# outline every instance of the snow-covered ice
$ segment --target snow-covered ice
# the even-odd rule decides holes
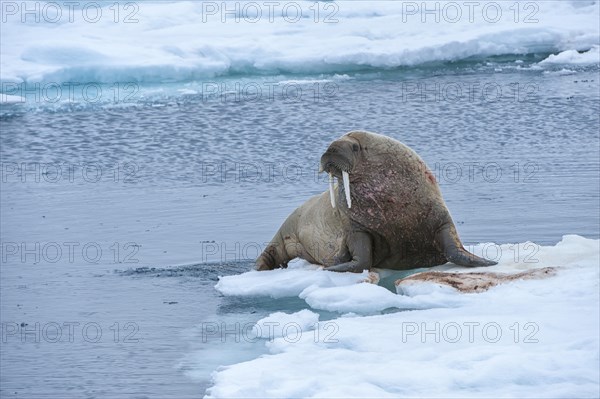
[[[313,329],[319,320],[319,314],[306,309],[300,311],[290,314],[282,312],[276,312],[256,322],[252,331],[255,337],[270,339],[287,336],[291,332],[289,327],[293,327],[291,334],[297,334],[303,331],[307,331]]]
[[[542,65],[554,64],[581,65],[594,65],[600,63],[600,46],[596,45],[586,52],[579,52],[575,50],[567,50],[555,55],[553,54],[539,63]]]
[[[222,278],[217,286],[220,291],[245,295],[268,295],[267,285],[271,283],[278,296],[284,295],[282,284],[291,283],[301,270],[306,272],[298,284],[289,288],[287,295],[300,295],[312,308],[354,313],[317,325],[317,331],[305,331],[300,340],[281,337],[266,342],[270,353],[256,359],[222,368],[213,375],[215,385],[207,391],[209,397],[479,397],[597,397],[599,392],[599,285],[600,241],[571,235],[554,246],[539,246],[527,262],[515,261],[516,245],[504,245],[499,265],[484,270],[511,273],[526,269],[553,266],[562,267],[556,276],[541,280],[522,280],[501,285],[479,294],[462,294],[442,288],[413,292],[408,296],[397,295],[382,287],[335,274],[326,284],[322,274],[327,273],[305,264],[301,267],[273,272],[253,272]],[[360,313],[378,311],[390,307],[417,310],[365,316]],[[274,314],[265,320],[284,323],[305,317]],[[264,281],[262,287],[252,292],[240,291],[260,278]],[[457,271],[478,271],[445,266],[437,269]],[[523,243],[517,247],[522,250],[535,244]],[[307,287],[298,294],[301,285]]]
[[[104,3],[98,18],[96,8],[67,10],[54,22],[55,14],[39,1],[40,15],[22,15],[19,9],[4,10],[2,30],[0,82],[9,82],[158,82],[189,81],[237,73],[333,73],[368,68],[390,68],[497,55],[560,52],[559,62],[581,62],[576,50],[586,51],[599,43],[598,2],[565,1],[511,2],[484,2],[475,6],[449,1],[432,3],[347,1],[324,3],[308,1],[278,3],[278,7],[269,9],[256,2],[234,2],[226,9],[225,2],[178,2]],[[597,50],[585,57],[587,62],[598,62]],[[262,17],[256,19],[257,5]]]

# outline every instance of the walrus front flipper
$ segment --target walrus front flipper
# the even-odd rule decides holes
[[[351,272],[360,273],[364,270],[370,270],[372,263],[372,243],[370,235],[363,231],[353,231],[351,235],[348,238],[348,249],[352,258],[349,262],[347,262],[331,266],[325,268],[325,270],[340,272]]]
[[[453,225],[448,224],[439,230],[436,236],[436,242],[448,261],[461,266],[472,267],[492,266],[497,264],[497,262],[485,259],[477,256],[467,251],[463,246]]]

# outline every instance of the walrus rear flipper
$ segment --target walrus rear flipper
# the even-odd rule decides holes
[[[497,262],[485,259],[477,256],[467,251],[463,246],[459,238],[454,225],[448,224],[439,230],[436,236],[436,242],[448,261],[461,266],[472,267],[492,266],[497,264]]]
[[[259,271],[268,270],[272,270],[278,268],[287,268],[288,263],[293,257],[288,254],[280,234],[278,232],[267,247],[261,254],[256,261],[255,269]]]

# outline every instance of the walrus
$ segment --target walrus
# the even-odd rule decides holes
[[[437,266],[449,262],[466,267],[490,266],[498,263],[477,256],[467,251],[463,246],[434,175],[417,153],[399,141],[386,136],[365,131],[351,131],[332,143],[320,158],[320,171],[329,173],[329,190],[309,199],[288,217],[256,261],[256,270],[269,270],[284,267],[294,258],[301,258],[332,271],[343,272],[360,272],[374,268],[402,270]],[[339,181],[334,185],[334,177]]]

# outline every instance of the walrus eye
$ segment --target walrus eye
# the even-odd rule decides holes
[[[352,150],[355,152],[358,152],[359,151],[359,147],[358,144],[353,144],[352,146]]]

